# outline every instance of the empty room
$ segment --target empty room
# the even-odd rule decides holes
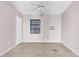
[[[0,1],[0,57],[78,57],[79,55],[79,23],[79,1]]]

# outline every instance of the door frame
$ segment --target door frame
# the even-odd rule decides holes
[[[22,41],[22,18],[20,16],[16,16],[16,45],[19,45],[17,44],[22,43],[23,39]]]

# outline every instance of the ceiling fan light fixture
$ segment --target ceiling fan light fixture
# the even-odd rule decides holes
[[[39,10],[39,12],[40,16],[44,16],[46,12],[46,6],[42,3],[44,2],[40,1],[39,4],[36,4],[32,3],[32,5],[36,6],[35,5],[38,7],[34,9],[35,11],[35,9],[38,10]]]

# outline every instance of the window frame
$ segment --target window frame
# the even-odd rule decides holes
[[[41,25],[40,27],[41,23],[40,19],[30,19],[30,34],[40,34],[40,33]],[[38,30],[37,31],[37,29],[38,29]]]

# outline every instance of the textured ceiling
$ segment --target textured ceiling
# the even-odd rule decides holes
[[[49,14],[62,14],[65,9],[73,2],[70,1],[43,1],[43,3],[46,7],[46,11],[47,9],[46,13]],[[11,4],[24,15],[30,14],[34,14],[32,15],[37,14],[39,13],[38,9],[34,10],[33,9],[37,7],[37,6],[30,4],[32,3],[39,4],[39,1],[10,1],[12,2],[8,2]]]

